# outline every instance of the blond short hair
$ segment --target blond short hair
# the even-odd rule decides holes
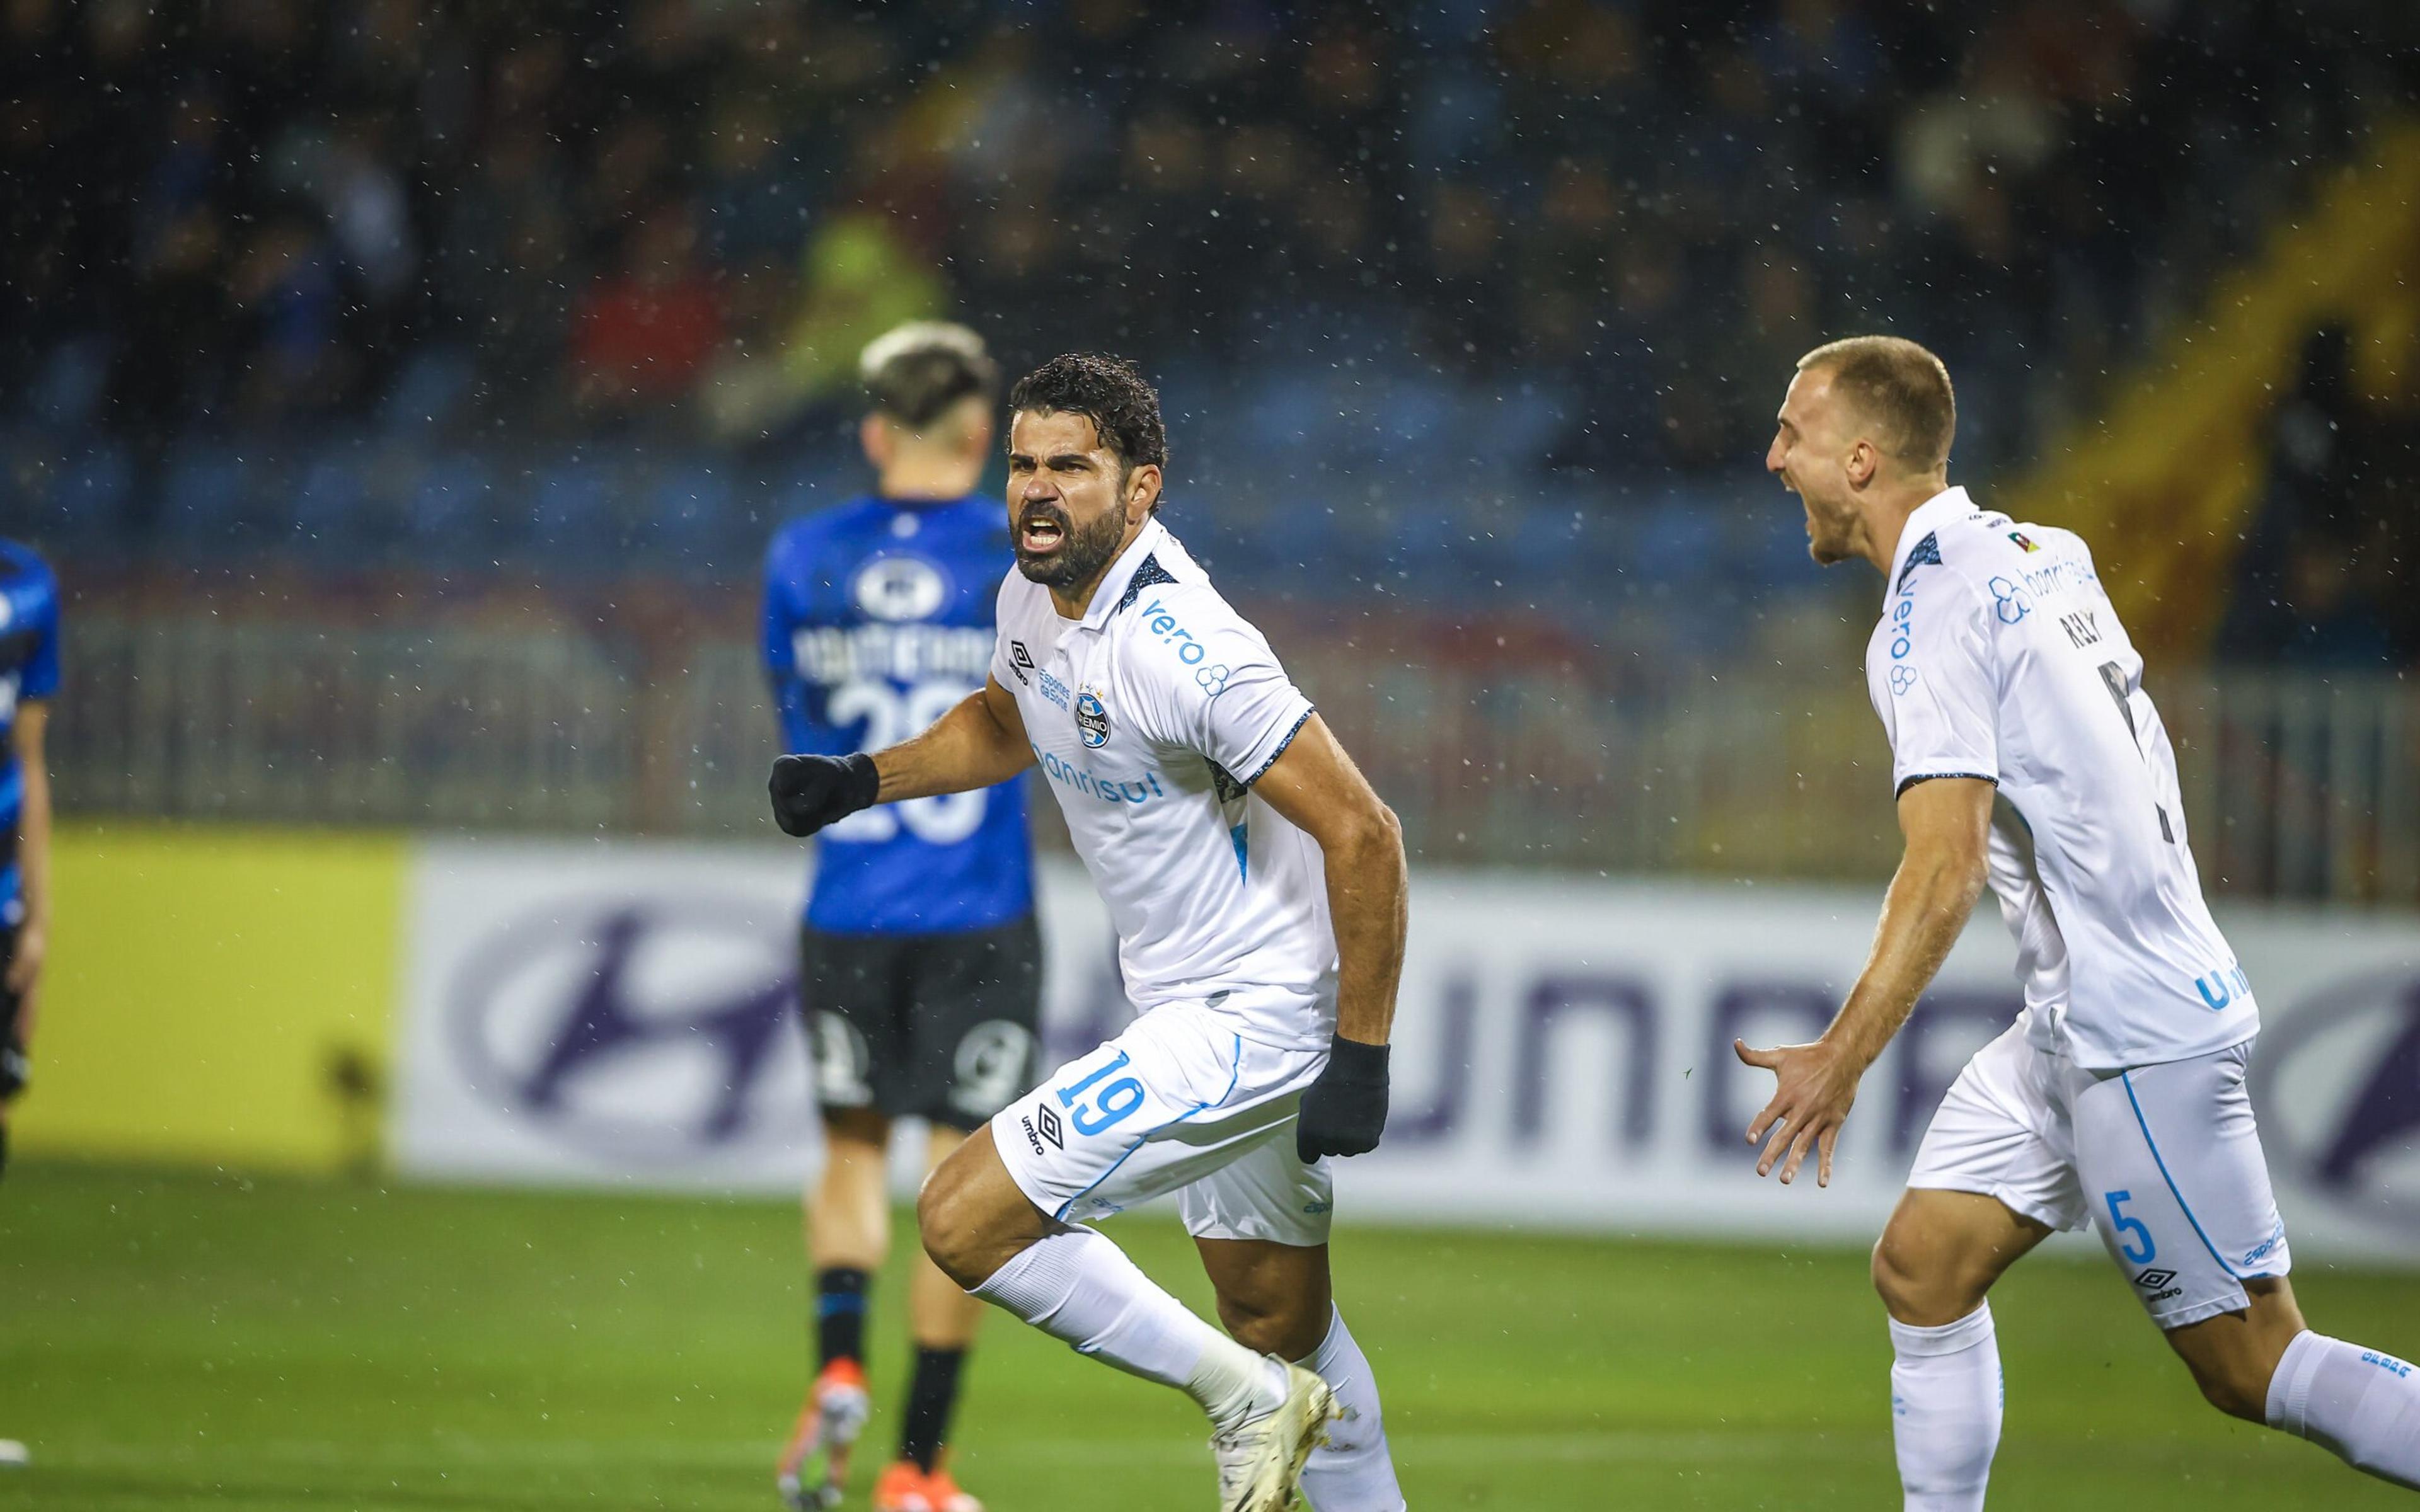
[[[1955,391],[1945,364],[1933,352],[1915,342],[1896,336],[1866,335],[1836,340],[1807,352],[1796,364],[1801,373],[1822,369],[1832,377],[1834,392],[1844,396],[1873,429],[1871,438],[1884,452],[1926,472],[1944,467],[1948,458],[1956,428]]]

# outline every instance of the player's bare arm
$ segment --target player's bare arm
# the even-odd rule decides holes
[[[1386,1052],[1402,969],[1407,921],[1407,870],[1399,822],[1315,713],[1253,789],[1270,807],[1319,842],[1339,960],[1338,1025],[1328,1068],[1303,1097],[1297,1143],[1305,1158],[1364,1153],[1377,1144],[1385,1121],[1387,1085]]]
[[[36,1024],[39,984],[44,962],[51,912],[50,856],[52,805],[45,748],[49,703],[31,699],[19,705],[11,739],[23,775],[23,795],[19,827],[19,860],[25,914],[6,979],[8,989],[20,995],[19,1038],[29,1042]]]
[[[1776,1091],[1745,1131],[1748,1143],[1765,1142],[1757,1169],[1761,1177],[1779,1165],[1782,1182],[1792,1182],[1810,1149],[1817,1156],[1818,1186],[1828,1185],[1837,1138],[1854,1100],[1859,1079],[1904,1023],[1957,940],[1986,882],[1986,850],[1994,788],[1991,782],[1970,778],[1939,778],[1916,783],[1901,794],[1897,806],[1906,846],[1887,895],[1869,956],[1841,1010],[1822,1036],[1810,1043],[1755,1049],[1734,1041],[1741,1060],[1776,1073]]]
[[[788,834],[804,838],[872,805],[969,791],[1005,782],[1032,763],[1033,755],[1013,699],[988,676],[984,688],[968,696],[922,734],[883,751],[845,756],[784,755],[776,759],[768,785],[777,824]]]
[[[1365,1044],[1386,1044],[1389,1035],[1402,967],[1407,919],[1407,872],[1400,823],[1315,713],[1253,789],[1265,802],[1320,843],[1340,962],[1338,1036]]]
[[[985,687],[962,701],[922,734],[872,756],[879,779],[876,802],[886,803],[967,791],[1005,781],[1033,763],[1032,751],[1014,701],[997,682],[987,677]]]

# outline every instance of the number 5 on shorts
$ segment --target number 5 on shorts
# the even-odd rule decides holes
[[[1114,1058],[1072,1086],[1055,1089],[1056,1096],[1071,1112],[1071,1119],[1078,1133],[1089,1136],[1100,1134],[1130,1116],[1146,1099],[1141,1084],[1134,1077],[1123,1077],[1103,1088],[1088,1107],[1082,1101],[1083,1094],[1096,1083],[1130,1062],[1128,1055],[1121,1050]]]
[[[2105,1197],[2114,1228],[2120,1236],[2133,1236],[2121,1242],[2121,1253],[2129,1263],[2140,1265],[2150,1261],[2156,1255],[2155,1242],[2147,1226],[2141,1220],[2123,1214],[2122,1204],[2132,1198],[2131,1191],[2119,1190],[2106,1193]]]

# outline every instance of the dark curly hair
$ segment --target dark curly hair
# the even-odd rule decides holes
[[[1119,457],[1125,471],[1146,465],[1165,467],[1169,451],[1157,393],[1130,361],[1110,354],[1069,353],[1052,359],[1017,380],[1008,394],[1010,410],[1078,414],[1091,420],[1103,445]]]

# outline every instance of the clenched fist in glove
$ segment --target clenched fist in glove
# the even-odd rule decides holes
[[[785,833],[795,837],[807,837],[876,803],[880,782],[873,758],[861,752],[841,757],[786,754],[775,759],[768,784],[775,821]]]
[[[1326,1156],[1352,1156],[1368,1152],[1377,1146],[1386,1121],[1388,1091],[1388,1047],[1339,1037],[1333,1038],[1328,1061],[1313,1084],[1301,1094],[1297,1124],[1297,1153],[1306,1164]]]

